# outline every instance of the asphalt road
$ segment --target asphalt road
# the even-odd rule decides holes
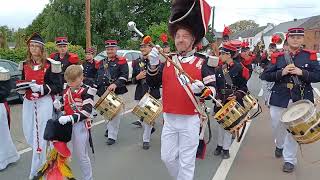
[[[216,121],[211,121],[213,136],[211,141],[207,148],[206,160],[197,160],[196,165],[195,180],[211,180],[213,179],[224,180],[217,175],[225,174],[227,180],[246,180],[257,179],[261,180],[268,179],[289,179],[305,180],[318,179],[320,172],[316,170],[320,168],[319,163],[314,164],[309,163],[315,159],[320,159],[319,153],[320,149],[320,145],[316,143],[311,146],[303,146],[303,159],[299,153],[299,163],[296,171],[292,174],[288,175],[281,172],[282,161],[273,157],[273,147],[268,108],[261,102],[263,109],[263,113],[253,121],[241,145],[234,142],[233,147],[240,146],[239,152],[234,148],[231,160],[223,162],[221,158],[213,155],[217,140]],[[128,85],[129,91],[125,96],[126,103],[125,112],[121,121],[120,129],[117,143],[112,146],[107,146],[104,135],[105,123],[100,115],[94,121],[96,124],[93,129],[93,139],[96,151],[95,155],[90,154],[93,168],[94,179],[101,180],[170,180],[170,178],[165,167],[160,158],[160,151],[161,117],[157,120],[156,127],[156,132],[152,135],[151,148],[148,150],[142,150],[142,136],[143,130],[130,124],[137,119],[129,110],[134,107],[133,95],[135,87],[134,85]],[[6,169],[0,172],[0,180],[23,180],[27,179],[29,173],[31,157],[31,153],[26,144],[23,136],[21,124],[21,104],[11,104],[12,124],[11,133],[17,147],[21,154],[21,159],[16,163],[11,165]],[[254,95],[258,95],[261,87],[261,83],[255,74],[250,80],[248,84],[251,91]],[[80,170],[75,157],[72,161],[72,168],[76,176],[80,178]],[[318,84],[314,87],[320,87]]]

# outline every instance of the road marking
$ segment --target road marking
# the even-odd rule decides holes
[[[30,147],[26,148],[22,150],[18,151],[19,155],[21,155],[28,152],[32,151],[32,149],[33,148]],[[101,124],[105,122],[105,120],[101,120],[101,121],[96,122],[91,125],[94,126]],[[128,109],[130,110],[125,111],[122,115],[128,114],[128,113],[132,112],[133,109]]]
[[[20,155],[21,155],[28,152],[32,150],[33,149],[29,147],[27,148],[22,150],[18,152],[19,154]]]
[[[229,172],[232,165],[238,152],[241,145],[244,139],[251,124],[251,122],[248,122],[247,124],[247,128],[246,128],[243,136],[240,142],[238,143],[234,140],[230,148],[230,158],[222,161],[220,165],[216,171],[216,172],[212,180],[225,180],[228,173]]]

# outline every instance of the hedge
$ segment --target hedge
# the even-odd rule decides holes
[[[13,61],[18,63],[19,62],[26,59],[27,53],[27,48],[25,47],[17,49],[0,49],[0,59],[4,59]],[[69,45],[68,48],[69,52],[75,53],[78,54],[79,58],[82,60],[84,60],[85,56],[85,52],[83,48],[81,46],[77,45]],[[54,52],[56,52],[56,47],[55,43],[51,42],[47,42],[45,45],[46,51],[48,55],[49,55]]]

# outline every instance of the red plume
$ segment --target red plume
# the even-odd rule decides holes
[[[247,42],[243,41],[241,44],[242,49],[243,48],[246,48],[248,46]]]
[[[227,36],[231,34],[231,29],[227,26],[225,26],[223,32],[223,36]]]
[[[271,41],[272,43],[277,44],[281,39],[282,38],[278,35],[273,35]]]
[[[151,43],[152,39],[150,36],[145,36],[143,39],[143,43],[146,44],[147,44]]]
[[[160,38],[163,43],[167,43],[168,42],[168,38],[167,34],[163,33],[160,35]]]

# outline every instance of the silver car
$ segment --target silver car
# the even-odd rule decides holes
[[[123,57],[125,57],[127,60],[129,68],[129,81],[131,81],[132,77],[132,71],[133,73],[132,65],[132,61],[138,59],[140,57],[142,57],[142,55],[140,51],[132,50],[117,50],[117,55]],[[97,55],[94,59],[97,61],[99,61],[105,59],[107,57],[106,52],[107,51],[103,51]]]

